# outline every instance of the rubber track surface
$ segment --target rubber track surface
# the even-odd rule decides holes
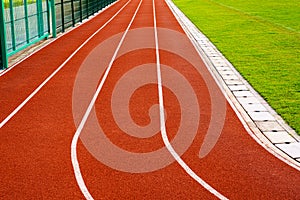
[[[94,37],[10,120],[0,129],[0,199],[84,199],[76,181],[71,161],[71,141],[77,128],[73,117],[74,89],[75,81],[81,66],[97,46],[114,35],[125,31],[139,3],[139,0],[132,0],[124,10]],[[197,133],[191,144],[181,157],[195,173],[220,193],[230,199],[300,199],[300,173],[273,156],[251,138],[228,103],[226,102],[226,118],[220,137],[211,152],[203,158],[199,158],[198,154],[211,121],[212,109],[211,91],[207,87],[207,79],[214,88],[218,88],[191,43],[183,45],[174,40],[172,48],[189,50],[191,56],[195,56],[204,70],[201,76],[188,60],[165,50],[160,51],[161,64],[173,68],[185,77],[195,92],[199,104],[200,118]],[[145,173],[132,173],[114,169],[97,160],[87,149],[80,140],[77,147],[78,160],[83,178],[90,193],[96,199],[217,199],[208,191],[187,174],[176,161],[163,168]],[[67,33],[19,64],[6,74],[0,77],[0,119],[3,120],[89,37],[115,14],[127,1],[120,1],[74,30]],[[95,104],[96,116],[106,135],[114,144],[130,152],[144,153],[154,151],[164,146],[159,130],[154,136],[142,139],[126,135],[114,120],[111,104],[114,88],[120,78],[127,72],[144,63],[156,64],[155,48],[146,48],[127,52],[116,59]],[[140,126],[145,126],[150,123],[148,112],[152,105],[158,104],[157,84],[151,83],[136,90],[130,100],[128,108],[133,121]],[[166,126],[169,139],[174,139],[177,131],[180,127],[182,110],[175,93],[163,86],[165,112],[167,117]],[[158,28],[171,30],[185,34],[164,1],[155,0]],[[154,27],[152,0],[143,0],[140,8],[130,30]],[[153,39],[140,35],[135,42],[155,42],[153,32]],[[158,31],[159,43],[162,47],[168,38]],[[225,99],[219,88],[213,92]],[[162,82],[169,72],[163,69],[162,74]],[[125,38],[124,45],[130,40]],[[159,113],[155,112],[158,120]],[[127,165],[134,166],[135,162]],[[96,62],[90,64],[97,66]],[[157,73],[153,68],[153,74]]]

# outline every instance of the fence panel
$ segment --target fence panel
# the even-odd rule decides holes
[[[7,50],[8,56],[12,55],[34,43],[35,43],[49,36],[50,31],[49,22],[49,9],[48,0],[9,0],[5,7],[4,12],[5,27],[6,31],[6,36]]]
[[[73,26],[74,27],[76,23],[81,22],[85,19],[86,19],[90,16],[101,10],[116,0],[55,0],[56,18],[56,31],[59,32],[63,32],[68,28]]]
[[[12,55],[41,40],[49,36],[50,32],[50,11],[49,4],[48,0],[1,0],[1,6],[0,27],[1,25],[0,34],[1,56],[0,60],[1,64],[1,68],[7,68],[7,58]]]
[[[80,22],[104,8],[117,0],[1,0],[0,17],[0,69],[7,68],[7,61],[8,57],[49,36],[51,32],[53,37],[56,37],[56,32],[64,32],[66,28],[73,27],[76,23]],[[52,26],[52,32],[50,29]]]

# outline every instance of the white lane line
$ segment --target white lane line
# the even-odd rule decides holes
[[[300,33],[300,32],[295,29],[284,25],[279,23],[274,22],[265,18],[259,16],[254,13],[253,14],[250,12],[246,12],[240,9],[221,3],[217,2],[213,0],[209,0],[212,2],[219,5],[220,6],[233,10],[249,17],[255,20],[263,22],[270,24],[273,24],[271,25],[276,26],[296,33]]]
[[[153,0],[153,6],[154,26],[155,37],[156,53],[157,74],[158,84],[159,103],[160,113],[160,121],[162,138],[165,145],[168,150],[181,167],[196,181],[200,184],[206,189],[220,199],[227,199],[226,197],[221,194],[216,190],[199,177],[181,158],[176,152],[170,143],[166,131],[165,122],[164,107],[163,98],[162,83],[161,70],[160,63],[158,35],[157,30],[156,15],[155,4],[155,0]]]
[[[75,176],[79,187],[86,199],[93,199],[92,195],[89,192],[87,187],[86,186],[81,173],[79,163],[77,157],[77,145],[80,134],[85,124],[99,94],[107,78],[115,59],[124,40],[135,18],[143,0],[140,0],[140,2],[129,24],[120,41],[108,66],[94,95],[76,131],[72,140],[71,147],[71,159],[74,171]]]
[[[247,119],[248,114],[243,112],[238,109],[238,105],[235,99],[231,99],[228,94],[228,91],[224,88],[228,87],[224,82],[223,84],[223,79],[219,75],[219,74],[215,75],[212,69],[215,66],[210,66],[205,59],[203,59],[216,82],[218,86],[221,90],[231,107],[234,111],[243,125],[247,132],[253,139],[270,153],[277,158],[283,162],[299,171],[300,171],[300,167],[298,163],[290,158],[280,150],[272,145],[269,144],[269,140],[265,138],[265,136],[260,133],[256,130],[251,128],[251,125],[248,124]],[[177,19],[183,29],[195,48],[200,57],[203,58],[202,52],[201,48],[201,44],[194,39],[194,38],[203,36],[203,34],[198,30],[194,32],[187,29],[197,29],[192,27],[188,27],[190,22],[188,23],[185,16],[181,16],[179,9],[169,0],[165,0],[173,14]],[[203,45],[213,46],[211,42],[204,36],[206,43]],[[203,51],[206,57],[208,52]],[[231,64],[229,64],[230,68],[234,69]],[[223,62],[228,62],[225,58]],[[217,54],[221,52],[216,51]]]
[[[6,74],[7,73],[19,64],[25,60],[29,58],[36,53],[56,41],[60,38],[67,35],[68,34],[74,31],[80,27],[84,24],[91,20],[95,17],[119,2],[121,0],[118,0],[116,1],[98,12],[97,14],[86,19],[77,26],[69,30],[68,30],[62,34],[55,38],[51,41],[37,50],[36,50],[25,57],[26,58],[21,59],[15,63],[10,67],[4,70],[0,70],[0,77]]]
[[[83,43],[61,64],[50,76],[46,79],[29,95],[18,107],[14,109],[14,111],[9,114],[0,124],[0,128],[1,128],[18,112],[27,104],[27,102],[31,100],[44,86],[45,85],[64,67],[78,52],[80,50],[98,33],[114,19],[128,4],[131,0],[130,0],[117,12],[101,27],[93,34]]]

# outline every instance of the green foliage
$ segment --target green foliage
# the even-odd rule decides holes
[[[300,135],[300,4],[298,0],[283,1],[281,0],[208,0],[174,0],[174,2],[198,27],[217,47],[245,78],[268,102],[287,122]]]
[[[25,0],[3,0],[4,2],[4,8],[9,8],[10,6],[10,1],[12,1],[14,7],[20,6],[25,4],[24,3]],[[36,2],[36,0],[27,0],[27,4],[31,4]]]

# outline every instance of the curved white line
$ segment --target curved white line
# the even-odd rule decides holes
[[[274,156],[283,162],[297,170],[300,171],[300,166],[295,162],[291,161],[287,155],[282,155],[282,153],[278,148],[273,145],[269,145],[269,142],[267,138],[261,133],[260,133],[254,129],[250,126],[245,118],[247,118],[247,113],[244,113],[238,109],[236,103],[228,96],[228,92],[225,87],[227,87],[225,83],[221,83],[223,82],[223,80],[220,76],[215,74],[211,68],[213,68],[213,66],[209,66],[209,65],[205,59],[203,59],[203,56],[197,45],[197,43],[195,39],[194,38],[194,33],[192,34],[188,33],[187,26],[182,20],[179,20],[180,16],[176,13],[181,11],[170,1],[172,0],[165,0],[173,14],[176,17],[184,31],[191,41],[194,47],[199,55],[207,65],[210,72],[215,81],[225,97],[227,101],[236,114],[243,125],[248,134],[260,145],[266,150]],[[231,64],[229,66],[233,67],[231,65]]]
[[[171,154],[178,163],[187,173],[190,176],[200,184],[206,189],[220,199],[227,199],[226,197],[221,194],[216,190],[199,177],[181,158],[176,152],[170,143],[166,131],[165,122],[164,107],[163,98],[162,83],[160,61],[159,51],[158,38],[156,19],[155,0],[153,0],[153,7],[154,25],[156,52],[157,75],[158,83],[159,104],[160,112],[160,117],[161,133],[163,141],[166,147]]]
[[[113,20],[126,6],[131,0],[130,0],[117,12],[102,26],[94,33],[83,43],[61,64],[58,68],[33,91],[27,98],[6,117],[0,124],[0,128],[1,128],[18,112],[27,104],[27,102],[31,100],[48,82],[65,66],[78,52],[84,46],[99,32]]]
[[[71,147],[71,159],[74,171],[75,176],[80,189],[87,200],[88,199],[93,199],[92,195],[89,192],[87,187],[86,186],[81,173],[79,163],[77,157],[77,145],[80,134],[85,124],[99,94],[107,78],[115,59],[124,40],[135,18],[143,0],[140,0],[140,2],[129,24],[120,41],[108,66],[94,95],[76,131],[72,140]],[[132,0],[128,1],[126,5],[131,1]]]

